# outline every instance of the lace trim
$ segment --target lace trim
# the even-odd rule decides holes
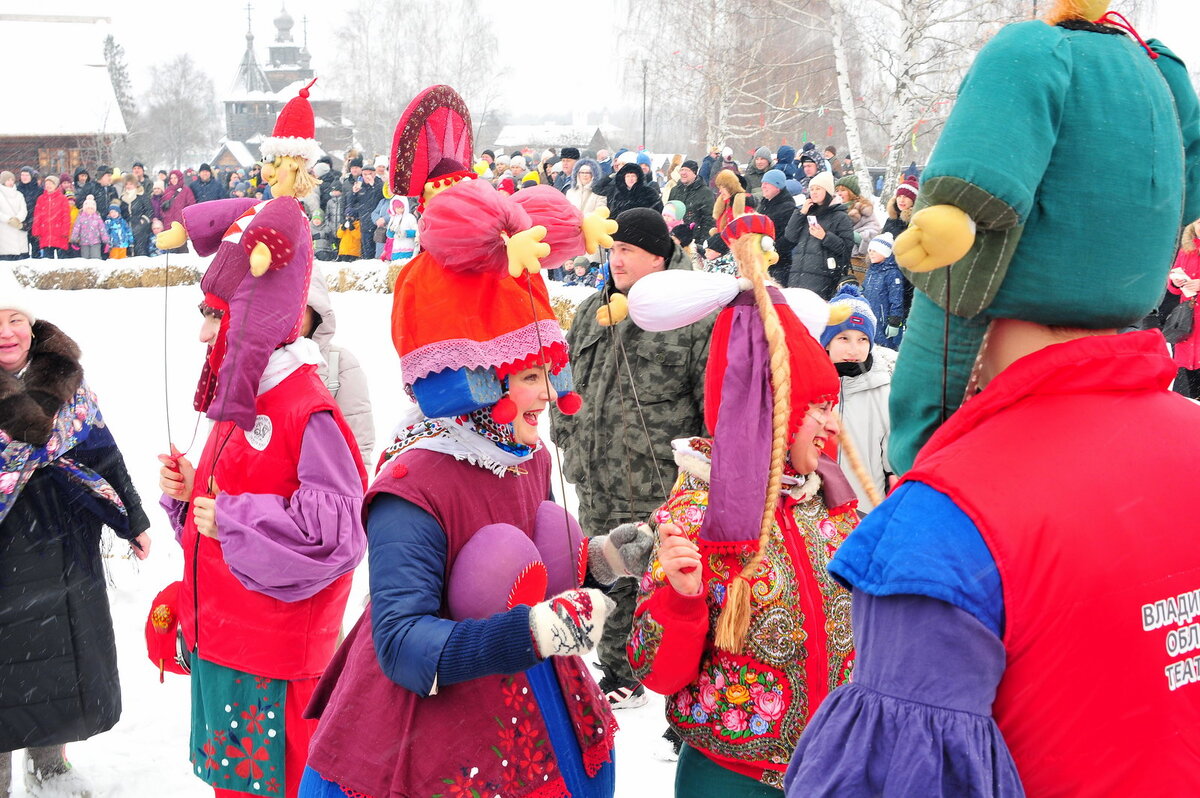
[[[542,348],[549,349],[557,344],[565,348],[565,340],[557,320],[542,320],[487,341],[479,341],[463,338],[444,340],[418,348],[401,357],[401,366],[404,383],[408,385],[431,374],[450,369],[495,368],[537,354]]]

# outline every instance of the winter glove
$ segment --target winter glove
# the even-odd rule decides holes
[[[593,577],[602,584],[612,584],[617,578],[641,575],[647,567],[655,539],[655,535],[646,524],[625,523],[615,528],[606,535],[591,537],[588,542],[588,567]]]
[[[886,320],[886,337],[892,338],[898,335],[903,326],[904,322],[903,318],[898,316],[889,316]]]
[[[539,657],[580,655],[592,649],[600,639],[607,616],[615,607],[615,603],[598,589],[568,590],[533,606],[529,613],[530,633]]]

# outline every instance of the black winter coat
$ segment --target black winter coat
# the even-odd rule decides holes
[[[37,200],[43,192],[41,185],[35,180],[32,180],[28,183],[22,183],[18,180],[15,187],[22,195],[25,201],[27,210],[26,218],[22,224],[22,229],[28,233],[32,227],[34,212]]]
[[[114,508],[68,480],[63,471],[50,465],[36,470],[0,525],[0,752],[83,740],[112,727],[120,717],[121,705],[114,636],[99,545],[103,525],[108,522],[119,536],[130,541],[150,526],[123,460],[107,427],[99,425],[68,456],[102,475],[123,499],[128,515],[121,517]],[[34,326],[35,341],[30,365],[22,380],[0,372],[0,427],[17,438],[42,446],[48,437],[53,414],[73,396],[83,377],[74,342],[52,325],[40,320]]]
[[[154,215],[153,208],[150,198],[144,194],[137,194],[131,202],[122,201],[122,214],[128,222],[134,239],[134,256],[148,256],[151,233],[151,226]]]
[[[787,286],[807,288],[815,292],[827,301],[832,298],[841,279],[846,273],[854,246],[853,223],[842,204],[834,199],[830,204],[818,206],[809,210],[808,215],[814,215],[826,234],[823,239],[812,237],[803,207],[797,208],[787,225],[784,238],[796,242],[792,254]]]
[[[663,208],[661,196],[656,186],[646,181],[639,164],[625,164],[613,177],[607,193],[607,205],[611,218],[616,218],[621,212],[634,208],[649,208],[661,212]],[[639,177],[632,188],[626,187],[625,174],[634,173]]]
[[[758,213],[768,216],[775,225],[775,246],[779,259],[777,263],[769,268],[772,277],[783,285],[787,285],[787,278],[792,260],[792,250],[796,242],[787,240],[786,231],[789,223],[797,208],[795,201],[786,190],[778,193],[774,198],[769,200],[765,198],[759,200]]]
[[[198,179],[189,184],[197,204],[214,200],[227,198],[227,192],[218,179],[215,176],[206,181]]]
[[[695,224],[695,231],[697,238],[704,239],[713,226],[712,211],[715,201],[715,194],[698,175],[690,184],[686,185],[680,182],[673,187],[668,198],[670,200],[677,200],[683,203],[686,209],[682,222]]]

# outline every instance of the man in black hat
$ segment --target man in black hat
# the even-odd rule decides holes
[[[197,179],[190,186],[197,204],[203,202],[226,198],[226,193],[218,180],[214,178],[210,165],[202,162],[197,173]]]
[[[697,237],[704,238],[713,226],[712,211],[716,196],[699,175],[700,168],[695,160],[686,160],[679,167],[679,179],[664,201],[675,200],[682,202],[685,207],[685,213],[682,222],[695,225],[694,232]]]
[[[575,164],[580,159],[580,152],[578,148],[568,146],[562,148],[559,161],[563,172],[555,179],[554,187],[565,193],[570,186]]]
[[[587,536],[602,534],[623,523],[644,522],[666,498],[676,475],[671,440],[703,434],[704,373],[715,314],[690,326],[666,332],[647,332],[626,318],[610,328],[601,326],[596,314],[612,295],[626,292],[639,280],[655,271],[692,268],[688,257],[671,239],[662,214],[646,207],[621,212],[609,261],[610,272],[606,288],[580,304],[568,335],[572,368],[584,408],[573,417],[554,413],[552,433],[564,456],[563,474],[576,485],[580,523]],[[636,599],[636,578],[618,579],[609,592],[618,605],[610,614],[597,650],[604,672],[600,685],[615,708],[645,704],[644,690],[633,675],[624,651]]]
[[[350,159],[348,163],[349,174],[343,179],[343,195],[347,197],[351,197],[354,184],[362,181],[363,158],[361,156]]]

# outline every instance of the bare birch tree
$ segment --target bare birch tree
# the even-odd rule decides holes
[[[148,95],[141,105],[144,109],[145,150],[159,161],[174,166],[184,165],[191,157],[206,155],[212,148],[218,121],[215,102],[213,81],[188,54],[182,54],[153,68],[153,79]]]

